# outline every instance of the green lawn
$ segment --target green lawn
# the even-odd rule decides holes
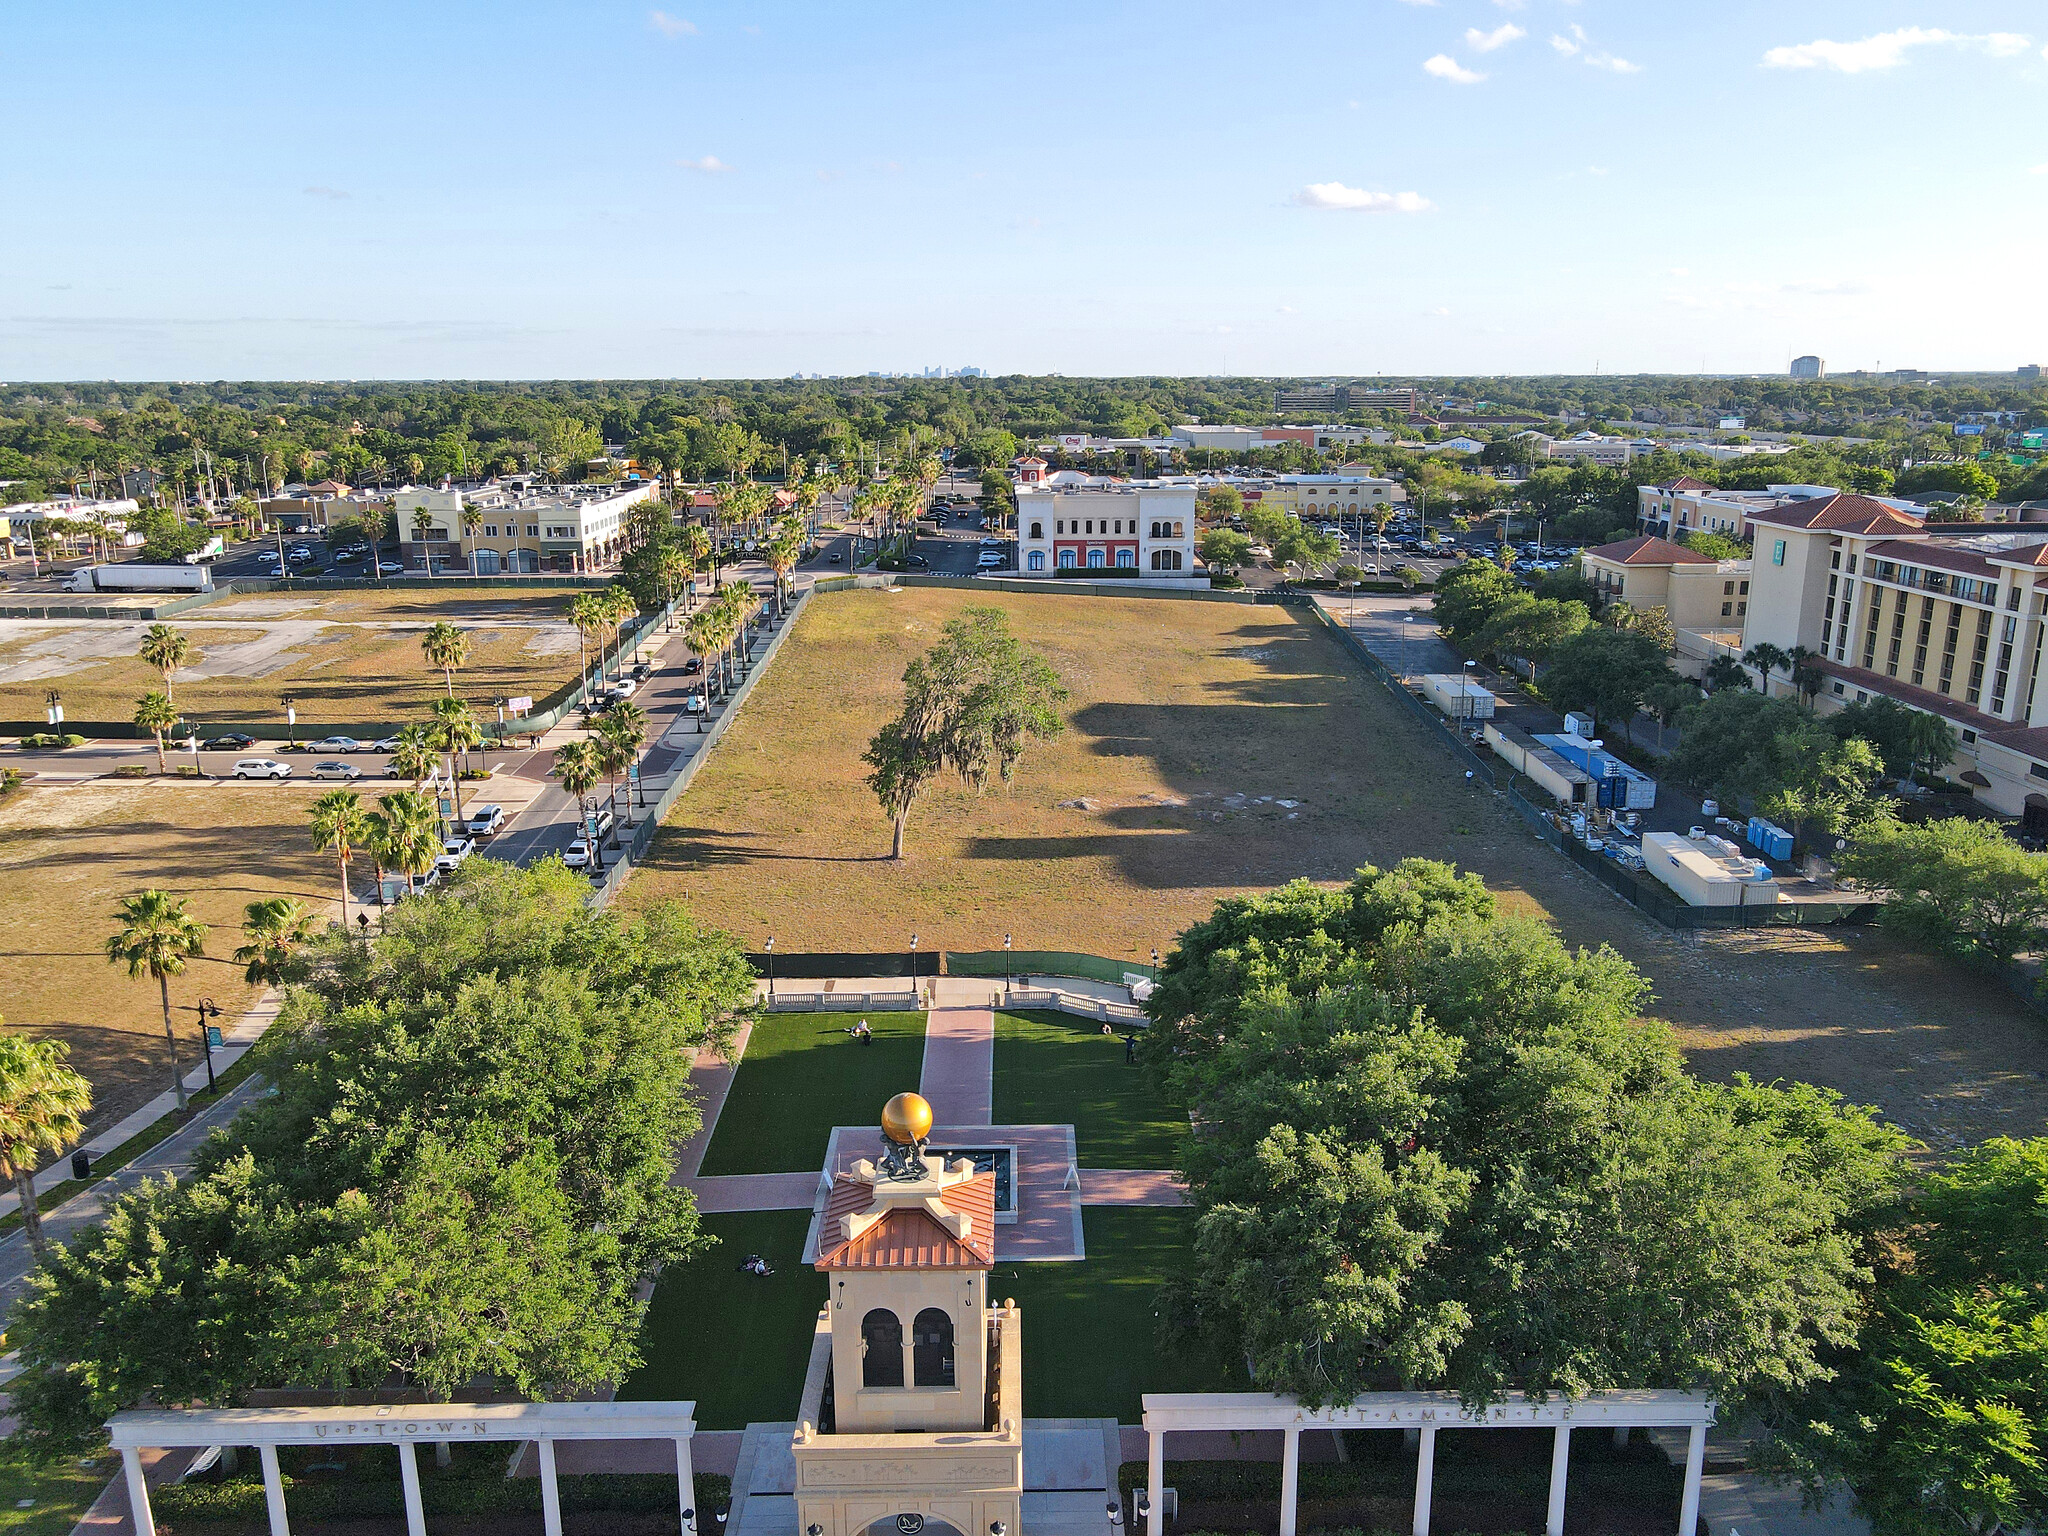
[[[837,1012],[814,1014],[769,1014],[756,1023],[700,1170],[703,1175],[815,1171],[822,1168],[831,1130],[835,1125],[877,1125],[883,1104],[896,1093],[918,1088],[922,1071],[925,1018],[923,1012],[866,1014],[875,1039],[869,1046],[856,1045],[846,1032],[862,1014]]]
[[[1080,1166],[1116,1169],[1161,1169],[1175,1167],[1177,1140],[1188,1128],[1185,1112],[1157,1097],[1139,1068],[1125,1063],[1125,1044],[1119,1035],[1102,1036],[1100,1023],[1054,1011],[997,1012],[994,1063],[994,1119],[999,1124],[1074,1124]]]
[[[1169,1273],[1188,1262],[1193,1214],[1185,1209],[1094,1207],[1083,1211],[1087,1259],[1079,1263],[999,1264],[990,1279],[990,1296],[998,1302],[1015,1298],[1023,1312],[1026,1417],[1112,1417],[1127,1425],[1141,1422],[1143,1392],[1247,1390],[1244,1379],[1218,1363],[1166,1355],[1157,1344],[1157,1290]]]
[[[754,1421],[778,1422],[795,1420],[817,1314],[827,1295],[826,1277],[800,1261],[811,1214],[806,1210],[707,1215],[702,1224],[722,1241],[691,1263],[666,1270],[655,1287],[640,1343],[646,1363],[622,1384],[618,1397],[631,1400],[695,1400],[699,1428],[737,1430]],[[777,1271],[764,1279],[740,1273],[737,1266],[750,1253],[760,1253]]]
[[[36,1465],[16,1457],[0,1458],[0,1532],[8,1536],[67,1536],[110,1480],[121,1473],[120,1457],[102,1446],[84,1458],[66,1458],[47,1465]],[[85,1458],[95,1462],[90,1469],[79,1464]],[[28,1509],[17,1508],[22,1500],[33,1501]]]

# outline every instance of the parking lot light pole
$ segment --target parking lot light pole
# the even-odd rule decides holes
[[[195,1005],[190,1005],[198,1016],[207,1069],[209,1095],[217,1093],[217,1089],[212,1058],[213,1032],[208,1020],[221,1018],[222,1010],[209,998],[202,997]]]
[[[46,691],[46,723],[53,728],[63,723],[63,709],[60,691],[54,689]]]
[[[286,715],[288,726],[288,751],[295,747],[295,730],[296,720],[295,697],[287,695],[282,698],[282,705]]]
[[[1006,932],[1004,943],[1005,961],[1005,997],[1009,996],[1012,987],[1011,966],[1012,936]]]
[[[766,938],[765,949],[767,964],[767,976],[768,998],[769,1003],[772,1009],[775,995],[775,984],[773,966],[773,956],[775,940],[772,935]]]
[[[918,993],[919,972],[918,959],[919,936],[914,933],[910,936],[910,951],[912,971],[913,993]]]

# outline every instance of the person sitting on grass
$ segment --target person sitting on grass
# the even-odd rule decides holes
[[[739,1266],[741,1271],[757,1277],[767,1277],[774,1274],[774,1270],[758,1253],[749,1253]]]
[[[862,1018],[849,1032],[853,1039],[861,1045],[871,1045],[873,1036],[871,1028],[866,1018]]]

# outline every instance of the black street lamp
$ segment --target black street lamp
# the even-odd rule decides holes
[[[209,1093],[216,1093],[217,1089],[211,1053],[213,1048],[213,1032],[209,1024],[209,1019],[217,1019],[222,1016],[222,1010],[209,998],[202,997],[196,1004],[190,1005],[198,1016],[207,1067]]]
[[[919,936],[914,933],[910,937],[910,946],[913,988],[914,993],[918,991],[919,971],[917,955],[919,943]]]
[[[1009,995],[1012,986],[1011,975],[1011,964],[1012,936],[1006,932],[1004,945],[1005,955],[1005,997]]]
[[[296,720],[295,697],[286,694],[281,701],[288,722],[288,751],[295,747],[295,732]]]
[[[775,941],[773,935],[766,938],[765,949],[768,971],[767,979],[768,985],[768,999],[771,1009],[773,1004],[775,994],[774,985],[773,956]]]
[[[52,689],[46,692],[46,716],[48,724],[53,727],[63,724],[63,717],[61,695],[58,690]]]

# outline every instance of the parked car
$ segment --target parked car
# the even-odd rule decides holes
[[[353,780],[361,777],[361,770],[357,766],[339,759],[316,761],[310,776],[316,779],[335,778],[345,780]]]
[[[310,744],[312,750],[337,753],[353,753],[361,749],[361,744],[354,738],[344,735],[333,735]]]
[[[442,853],[436,860],[435,869],[442,874],[451,874],[475,852],[475,843],[466,836],[444,840]]]
[[[999,552],[991,550],[984,550],[977,559],[977,567],[982,570],[997,569],[1003,567],[1006,563],[1005,559]]]
[[[208,751],[242,751],[254,746],[257,738],[247,733],[231,732],[206,739],[202,744],[202,749]]]
[[[563,861],[568,868],[581,869],[589,867],[592,859],[592,851],[589,841],[583,836],[579,835],[571,843],[563,856]]]
[[[911,554],[905,558],[906,569],[930,569],[930,560],[921,555]]]
[[[992,533],[982,537],[979,542],[984,546],[998,546],[1004,541]]]
[[[683,707],[686,713],[702,713],[706,711],[708,703],[706,694],[701,690],[686,694]]]
[[[506,817],[503,807],[493,802],[472,806],[466,830],[472,838],[495,836],[505,825]]]
[[[282,779],[289,778],[292,773],[291,765],[269,758],[245,758],[237,761],[232,774],[239,779],[250,779],[257,778]]]
[[[637,680],[631,677],[622,677],[613,683],[608,690],[614,698],[620,700],[629,698],[637,691],[639,684]]]
[[[703,666],[702,657],[692,656],[686,661],[681,670],[685,676],[701,673]]]
[[[635,666],[631,675],[636,682],[645,682],[652,674],[653,669],[650,663],[642,662]]]
[[[402,564],[390,561],[380,561],[377,568],[382,573],[388,575],[400,574],[403,570]]]
[[[370,745],[369,751],[381,753],[390,753],[396,751],[400,745],[398,739],[394,736],[380,739]]]

